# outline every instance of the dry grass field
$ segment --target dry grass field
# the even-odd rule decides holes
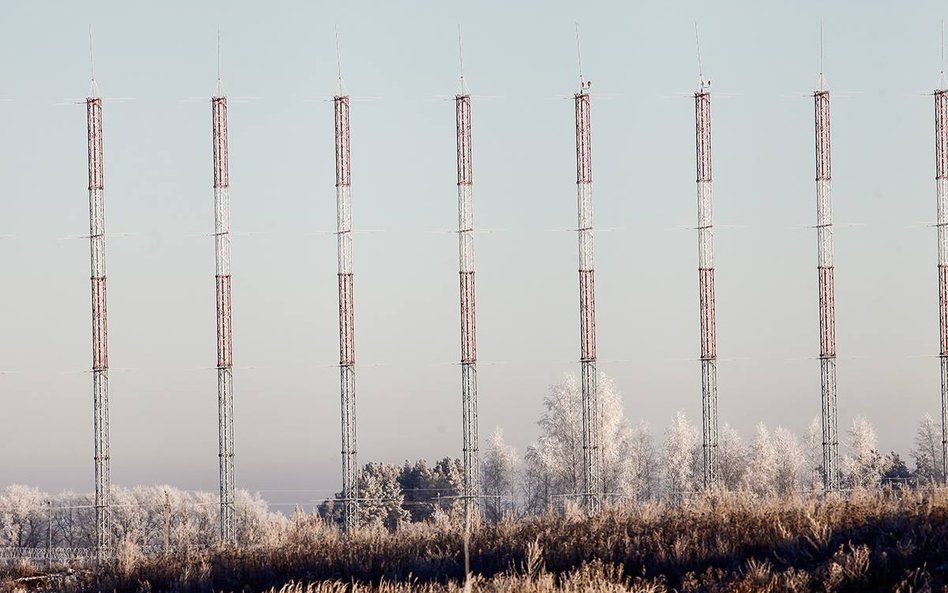
[[[5,569],[1,591],[127,591],[180,593],[226,591],[299,593],[476,591],[481,592],[766,592],[948,591],[948,490],[857,491],[841,497],[758,500],[748,495],[726,494],[700,497],[680,505],[660,503],[614,507],[591,519],[572,511],[481,526],[470,535],[470,576],[465,578],[464,532],[451,524],[415,524],[396,531],[362,530],[347,539],[317,518],[298,516],[279,544],[253,549],[177,552],[164,556],[146,557],[130,546],[121,546],[115,563],[96,572],[78,567],[48,575],[26,563]]]

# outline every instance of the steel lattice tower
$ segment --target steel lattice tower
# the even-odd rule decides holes
[[[220,532],[222,545],[233,545],[236,541],[233,399],[233,356],[231,262],[231,213],[227,117],[227,100],[219,77],[216,94],[211,100],[212,116],[213,172],[215,216],[217,340],[220,483]]]
[[[465,524],[469,526],[478,514],[479,478],[476,350],[474,226],[473,215],[471,97],[465,93],[462,74],[461,93],[455,96],[456,117],[459,255],[461,341],[462,410],[464,483],[463,487]]]
[[[98,96],[98,90],[93,76],[90,96],[86,100],[88,154],[88,181],[90,216],[90,242],[91,256],[93,379],[95,488],[95,538],[97,554],[100,559],[109,554],[111,547],[111,492],[108,384],[108,344],[106,278],[106,235],[104,201],[104,162],[102,116],[102,98]]]
[[[839,490],[839,454],[837,405],[836,356],[835,321],[835,287],[834,278],[831,185],[830,93],[822,88],[822,76],[821,72],[821,89],[813,93],[815,113],[815,143],[817,199],[818,265],[820,321],[821,398],[823,449],[823,469],[824,489],[829,492]]]
[[[697,229],[699,262],[698,266],[700,321],[700,349],[702,388],[702,421],[704,464],[704,488],[713,488],[717,483],[718,411],[715,305],[713,250],[713,236],[711,130],[711,116],[710,93],[702,76],[699,89],[695,94],[697,191],[698,223]]]
[[[338,280],[340,358],[340,380],[342,443],[343,502],[343,527],[347,533],[358,524],[358,501],[355,392],[355,353],[352,248],[352,232],[350,166],[350,97],[340,94],[334,97],[336,198],[337,214]]]
[[[942,465],[942,475],[948,481],[948,90],[941,88],[935,91],[935,143],[936,165],[937,221],[939,298],[941,390]]]
[[[595,512],[600,509],[604,492],[602,451],[600,441],[600,410],[597,386],[596,351],[595,295],[594,285],[592,179],[590,105],[589,83],[580,76],[580,91],[574,94],[576,141],[580,301],[582,432],[583,438],[584,504],[588,512]]]

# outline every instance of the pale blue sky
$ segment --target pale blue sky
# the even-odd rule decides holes
[[[88,244],[74,236],[88,233],[84,109],[70,102],[88,91],[87,26],[95,26],[97,79],[104,96],[130,99],[105,104],[113,481],[118,484],[161,483],[214,490],[218,481],[213,279],[212,206],[208,96],[215,86],[215,31],[222,30],[224,82],[233,99],[230,112],[234,247],[235,382],[238,485],[252,489],[334,490],[339,482],[339,423],[334,226],[331,95],[335,86],[334,24],[340,28],[344,77],[353,97],[352,120],[354,222],[355,246],[360,461],[459,455],[460,429],[456,243],[456,201],[452,94],[457,86],[456,24],[464,28],[466,78],[473,94],[492,97],[474,103],[475,204],[477,239],[481,435],[500,425],[520,452],[534,437],[546,387],[578,367],[578,319],[575,234],[575,208],[572,94],[577,82],[574,21],[581,25],[585,74],[592,82],[596,225],[610,230],[596,235],[600,369],[616,378],[631,420],[645,419],[658,435],[678,408],[700,417],[696,261],[694,159],[692,90],[697,79],[693,19],[699,20],[705,75],[713,80],[714,172],[721,418],[748,436],[758,420],[802,432],[819,410],[816,261],[812,105],[807,96],[818,78],[820,18],[826,27],[825,69],[833,100],[834,207],[839,229],[836,236],[840,424],[864,414],[878,426],[882,449],[907,451],[920,416],[938,413],[937,312],[933,174],[932,89],[938,78],[942,5],[934,2],[689,2],[685,3],[571,2],[6,2],[0,38],[0,235],[0,266],[6,279],[0,302],[0,389],[5,405],[0,420],[0,483],[28,482],[50,490],[92,488]]]

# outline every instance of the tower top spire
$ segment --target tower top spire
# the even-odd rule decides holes
[[[820,57],[819,78],[818,82],[820,91],[826,90],[826,81],[824,73],[824,24],[821,18],[820,25]]]
[[[345,94],[345,87],[342,75],[340,43],[338,25],[334,26],[335,46],[336,55],[337,75],[337,95],[341,96]]]
[[[221,32],[218,28],[217,35],[217,74],[216,85],[214,93],[216,97],[223,97],[225,94],[222,78],[222,55]]]
[[[90,68],[90,97],[97,98],[99,93],[95,75],[94,44],[93,26],[90,23],[89,30],[89,46]]]
[[[578,22],[575,23],[575,30],[579,78],[579,91],[581,94],[586,92],[591,85],[591,81],[585,79],[583,71],[580,36]]]
[[[711,86],[711,81],[704,79],[700,48],[700,42],[697,22],[695,19],[694,23],[696,50],[698,69],[698,92],[704,92]]]
[[[460,79],[459,94],[463,95],[467,94],[467,90],[464,73],[463,43],[463,41],[460,22],[457,26],[458,37],[459,65]]]
[[[943,18],[941,22],[941,44],[940,65],[940,69],[938,83],[938,90],[942,90],[946,88],[945,69],[944,67],[945,63],[945,22]]]

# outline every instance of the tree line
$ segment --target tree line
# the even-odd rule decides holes
[[[539,436],[521,455],[506,443],[499,428],[489,437],[481,451],[481,512],[486,522],[563,511],[577,505],[582,488],[582,432],[579,382],[575,376],[568,375],[548,389],[538,423]],[[625,416],[620,395],[612,379],[601,374],[598,382],[607,501],[616,504],[662,500],[679,502],[702,491],[702,448],[699,430],[682,411],[676,414],[658,442],[646,422],[633,424]],[[821,488],[822,437],[816,417],[802,436],[783,427],[758,424],[749,441],[725,423],[719,435],[719,487],[761,498],[783,497],[818,492]],[[359,474],[360,521],[364,527],[395,530],[412,523],[455,523],[460,522],[463,467],[458,458],[446,457],[432,464],[423,459],[401,464],[365,463]],[[113,541],[148,549],[202,548],[217,545],[219,500],[216,493],[182,491],[169,485],[131,488],[113,487],[111,508]],[[90,495],[67,492],[52,496],[29,486],[13,485],[0,490],[0,548],[91,547],[94,540],[94,506]],[[940,427],[927,414],[919,423],[907,463],[897,452],[881,453],[873,425],[858,416],[846,432],[842,469],[845,488],[916,488],[942,483]],[[310,516],[300,507],[289,515],[271,510],[259,493],[237,492],[238,540],[243,545],[267,545],[283,538],[294,523]],[[318,505],[314,514],[327,523],[339,521],[341,492]]]

